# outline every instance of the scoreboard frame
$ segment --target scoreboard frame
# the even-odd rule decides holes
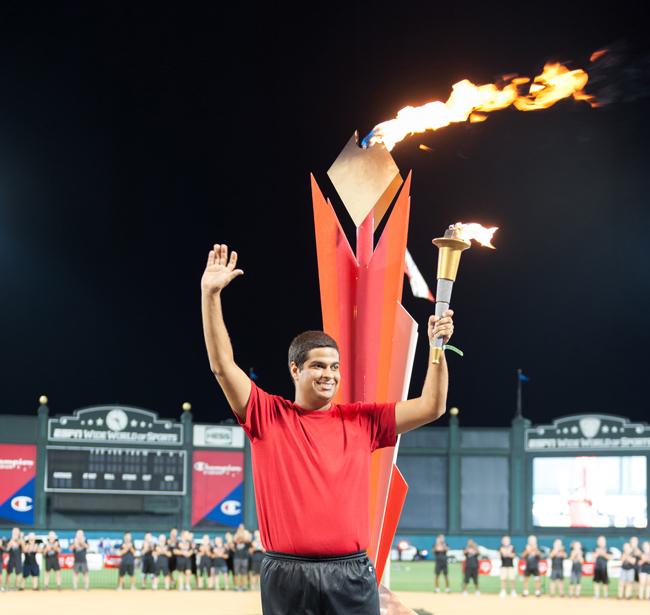
[[[48,445],[46,450],[45,463],[44,491],[48,493],[109,494],[129,494],[152,495],[183,496],[187,495],[187,451],[180,449],[123,448],[119,447],[93,446],[66,446]],[[114,453],[139,453],[153,456],[159,453],[165,454],[178,455],[182,461],[182,482],[182,490],[152,490],[128,488],[103,489],[81,488],[62,488],[49,486],[50,476],[50,465],[49,450],[88,451],[102,451]]]

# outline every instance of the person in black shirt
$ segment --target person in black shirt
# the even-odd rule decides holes
[[[560,598],[564,596],[564,582],[563,563],[567,556],[566,551],[560,539],[555,539],[553,547],[549,555],[552,564],[551,569],[550,596],[554,598],[556,591],[556,583],[558,586]]]
[[[594,551],[594,555],[596,559],[593,582],[594,584],[594,599],[600,599],[601,583],[603,592],[604,598],[608,600],[608,586],[609,582],[608,573],[608,562],[612,557],[611,551],[606,544],[606,539],[603,535],[597,538],[597,546]]]
[[[526,597],[530,594],[528,590],[530,576],[534,576],[535,586],[535,595],[540,598],[541,594],[541,587],[539,567],[539,561],[542,554],[538,547],[536,536],[529,536],[527,544],[521,557],[526,560],[526,566],[524,574],[524,583],[523,596]]]
[[[248,560],[250,544],[247,539],[246,531],[241,524],[234,537],[235,551],[233,556],[234,564],[234,581],[235,591],[246,591],[245,581],[248,576],[249,566],[249,560]]]
[[[11,538],[6,544],[5,548],[9,555],[6,567],[5,587],[4,590],[8,590],[10,583],[10,576],[14,572],[14,591],[19,590],[19,578],[23,573],[22,555],[24,551],[25,544],[20,532],[19,528],[13,528]]]
[[[501,567],[500,574],[501,586],[500,597],[506,597],[506,587],[508,580],[510,583],[511,593],[511,597],[516,597],[515,585],[516,573],[514,565],[514,560],[516,554],[509,535],[502,538],[502,545],[499,550],[501,558]]]
[[[230,575],[232,575],[233,583],[233,589],[234,587],[234,558],[235,546],[232,532],[226,532],[224,536],[224,546],[229,557],[226,560],[226,564],[228,569],[228,573],[226,575],[225,590],[229,590],[229,583]]]
[[[207,585],[208,589],[212,589],[213,585],[212,558],[212,546],[209,535],[205,534],[202,539],[202,543],[198,547],[198,556],[199,560],[198,567],[198,578],[197,583],[198,589],[203,589],[204,583],[204,576],[207,576]]]
[[[89,579],[86,552],[90,548],[85,538],[83,530],[78,530],[74,540],[69,550],[74,553],[73,580],[73,590],[76,591],[78,586],[78,576],[80,572],[82,573],[84,578],[85,590],[89,592]]]
[[[650,600],[650,541],[643,541],[642,548],[638,561],[640,573],[640,587],[638,595],[639,600],[641,600],[645,597],[646,600]]]
[[[169,559],[169,566],[171,585],[172,589],[176,587],[176,581],[174,578],[174,573],[177,569],[177,556],[174,551],[177,547],[178,543],[178,531],[175,527],[171,529],[169,539],[167,540],[167,544],[171,552],[171,555]]]
[[[136,589],[134,577],[135,557],[136,550],[130,533],[126,532],[124,535],[124,540],[118,551],[121,558],[119,570],[119,576],[117,590],[121,591],[123,587],[125,573],[130,576],[130,586],[132,591]]]
[[[250,573],[251,571],[250,588],[253,590],[260,590],[260,576],[262,563],[265,557],[266,549],[263,547],[259,530],[255,530],[249,550],[250,556]]]
[[[197,559],[198,551],[198,545],[194,539],[194,535],[192,532],[188,532],[188,536],[191,543],[192,552],[192,556],[190,560],[191,568],[191,573],[194,578],[195,583],[194,584],[195,587],[198,587],[198,563]]]
[[[571,562],[571,572],[569,588],[569,598],[575,597],[579,598],[581,590],[582,566],[585,562],[581,544],[578,540],[571,544],[571,552],[569,555],[569,559]]]
[[[214,578],[214,586],[215,590],[220,590],[220,574],[224,576],[225,582],[224,590],[228,590],[228,572],[227,561],[229,558],[229,554],[224,545],[222,537],[216,536],[212,552],[212,571]]]
[[[42,552],[45,558],[45,566],[44,589],[47,592],[49,582],[51,582],[52,572],[54,572],[58,590],[61,591],[61,578],[60,565],[58,555],[62,552],[55,532],[50,531],[46,542],[44,543]]]
[[[469,580],[473,580],[475,588],[475,595],[480,595],[478,580],[479,566],[479,552],[477,544],[471,539],[469,539],[466,547],[463,552],[465,556],[465,569],[463,589],[462,593],[464,597],[468,595],[467,588]]]
[[[181,538],[173,552],[177,555],[176,562],[178,573],[178,587],[179,591],[187,590],[191,591],[191,558],[195,555],[193,550],[188,531],[184,530],[181,533]]]
[[[642,600],[642,592],[640,582],[640,564],[641,550],[639,547],[639,540],[637,536],[632,536],[629,541],[632,553],[636,560],[634,567],[636,593],[638,598]]]
[[[440,593],[439,582],[439,577],[441,573],[444,575],[446,586],[446,593],[450,593],[448,573],[447,554],[449,550],[449,546],[446,544],[444,535],[440,534],[437,538],[435,543],[432,548],[432,552],[435,557],[435,592]]]
[[[156,572],[155,568],[154,551],[156,546],[151,533],[147,532],[144,537],[144,541],[141,550],[141,589],[146,589],[146,582],[147,574],[151,579],[153,588],[153,580]]]
[[[40,569],[36,557],[37,553],[41,553],[41,549],[40,545],[36,543],[36,538],[34,532],[30,532],[27,537],[27,541],[23,549],[25,556],[23,564],[23,573],[21,585],[21,589],[24,589],[25,583],[25,579],[30,576],[32,577],[33,585],[33,590],[38,590],[38,585],[40,573]]]
[[[154,590],[158,589],[159,574],[163,574],[166,591],[170,589],[171,578],[169,566],[169,562],[172,554],[166,538],[164,534],[160,534],[158,543],[155,547],[155,575],[153,579],[152,586]]]
[[[621,558],[621,568],[618,587],[618,599],[620,600],[624,597],[629,600],[632,596],[635,582],[635,566],[637,561],[630,543],[625,543],[623,546],[623,550]]]

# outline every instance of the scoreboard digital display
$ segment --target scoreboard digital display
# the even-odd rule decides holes
[[[184,495],[186,491],[186,451],[119,448],[72,447],[59,447],[53,446],[47,448],[47,459],[45,491],[50,492],[85,493],[132,493],[173,495]]]

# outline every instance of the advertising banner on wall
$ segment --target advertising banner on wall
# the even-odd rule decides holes
[[[192,469],[192,525],[195,526],[203,520],[209,520],[217,523],[235,527],[242,523],[242,517],[244,466],[244,453],[238,452],[194,451]]]
[[[7,520],[27,525],[34,525],[35,487],[36,461],[37,449],[35,445],[24,445],[0,444],[0,519]]]

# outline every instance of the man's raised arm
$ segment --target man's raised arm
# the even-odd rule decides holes
[[[232,408],[242,421],[246,421],[246,407],[251,393],[251,380],[235,363],[231,342],[224,322],[221,304],[221,292],[232,280],[244,272],[240,269],[236,269],[237,255],[233,250],[229,259],[227,246],[216,244],[209,254],[206,268],[201,281],[202,299],[202,308],[204,335],[211,368]]]
[[[433,421],[440,417],[445,412],[448,386],[448,374],[446,361],[443,353],[438,364],[433,364],[430,359],[427,373],[421,396],[417,398],[397,403],[395,408],[396,430],[397,434],[401,434]],[[453,332],[452,310],[448,310],[443,313],[442,319],[431,315],[428,325],[428,337],[431,345],[435,337],[443,337],[443,345],[447,343]]]

